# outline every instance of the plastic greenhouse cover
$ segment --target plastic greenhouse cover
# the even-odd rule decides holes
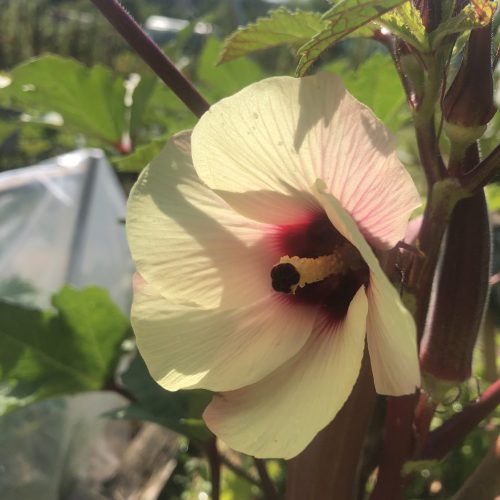
[[[68,282],[78,288],[89,285],[96,285],[107,289],[116,303],[127,313],[131,298],[131,278],[133,267],[127,245],[124,225],[126,198],[103,152],[97,149],[83,149],[47,160],[37,165],[0,173],[0,298],[8,300],[32,304],[44,308],[50,306],[50,296]]]

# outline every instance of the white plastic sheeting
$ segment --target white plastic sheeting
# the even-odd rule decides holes
[[[124,223],[126,204],[126,198],[115,176],[102,151],[95,149],[83,149],[47,160],[35,166],[0,173],[0,299],[24,301],[45,309],[50,305],[50,297],[66,283],[79,287],[97,285],[107,289],[116,303],[127,313],[129,308],[131,296],[131,277],[133,268],[126,241]]]

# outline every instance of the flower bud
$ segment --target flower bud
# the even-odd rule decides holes
[[[453,382],[461,382],[470,377],[473,350],[481,324],[486,303],[489,285],[490,257],[490,232],[486,202],[484,193],[480,192],[473,197],[460,201],[453,212],[447,232],[440,265],[436,277],[420,355],[421,366],[424,371],[438,379]]]
[[[489,25],[472,31],[469,40],[467,50],[459,70],[444,98],[442,104],[442,109],[445,122],[445,130],[451,141],[466,145],[470,144],[479,138],[483,134],[487,124],[495,113],[494,96],[491,62],[491,22]]]

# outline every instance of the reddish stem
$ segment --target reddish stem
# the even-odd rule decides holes
[[[463,175],[460,180],[463,187],[472,193],[478,192],[480,190],[487,184],[500,174],[500,145],[497,145],[495,149],[475,167],[470,171]]]
[[[476,403],[473,403],[464,408],[460,413],[456,414],[435,430],[429,434],[426,445],[416,458],[421,459],[441,459],[450,451],[460,443],[472,430],[500,404],[500,379],[487,388]]]
[[[422,449],[426,444],[429,433],[431,423],[435,412],[436,406],[428,397],[424,392],[421,392],[415,412],[415,422],[416,444],[416,450]]]
[[[370,499],[377,500],[397,499],[401,497],[403,486],[402,468],[404,464],[412,455],[415,443],[415,439],[412,425],[418,394],[387,398],[387,412],[384,433],[384,447],[376,485]]]
[[[254,462],[261,480],[261,485],[264,495],[265,500],[277,500],[278,496],[276,491],[275,486],[268,473],[265,461],[264,460],[255,458]]]
[[[174,63],[170,60],[124,8],[118,0],[91,0],[112,25],[157,75],[182,101],[197,117],[201,117],[209,107],[208,103],[194,87],[190,81],[175,67]]]
[[[221,458],[217,446],[217,439],[215,436],[205,445],[205,451],[209,464],[210,473],[210,477],[212,492],[211,496],[212,500],[219,500],[220,496],[221,478]]]

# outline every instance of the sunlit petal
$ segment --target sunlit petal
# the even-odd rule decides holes
[[[262,298],[259,302],[236,309],[224,309],[206,310],[179,306],[171,303],[145,282],[139,283],[136,288],[132,310],[132,323],[136,336],[139,349],[153,377],[165,388],[171,390],[199,387],[218,391],[235,389],[258,381],[296,354],[308,339],[316,316],[316,310],[303,306],[292,305],[282,296],[274,294]]]
[[[343,405],[352,390],[359,373],[364,347],[367,301],[365,292],[362,287],[353,299],[344,322],[335,325],[324,320],[319,321],[304,348],[291,360],[259,383],[234,391],[217,394],[203,415],[209,428],[234,449],[259,457],[274,457],[291,458],[303,450],[316,434],[332,420]]]
[[[127,229],[128,240],[137,269],[147,282],[152,283],[169,301],[207,307],[232,307],[259,300],[270,292],[269,270],[279,257],[268,239],[270,227],[244,218],[229,207],[222,199],[201,183],[193,169],[190,157],[189,134],[185,133],[174,137],[156,159],[144,170],[131,193],[128,204]]]
[[[327,191],[336,197],[357,222],[363,233],[371,242],[380,246],[392,246],[403,237],[410,212],[420,204],[419,196],[409,175],[396,157],[394,138],[372,112],[349,94],[337,76],[329,73],[322,73],[314,76],[297,79],[289,77],[271,78],[249,86],[238,93],[213,105],[196,126],[193,132],[193,163],[200,177],[238,210],[244,201],[226,193],[246,193],[245,214],[259,221],[283,223],[288,221],[276,221],[276,214],[262,209],[259,194],[271,192],[294,197],[294,205],[302,210],[310,208],[309,188],[318,177],[325,181]]]
[[[324,184],[320,181],[316,183],[317,195],[333,225],[357,248],[370,269],[370,282],[367,292],[369,307],[367,326],[368,345],[376,391],[381,394],[399,395],[413,393],[420,384],[420,378],[416,342],[416,329],[414,321],[407,309],[403,305],[397,292],[384,273],[376,257],[353,220],[336,199],[325,192]]]

